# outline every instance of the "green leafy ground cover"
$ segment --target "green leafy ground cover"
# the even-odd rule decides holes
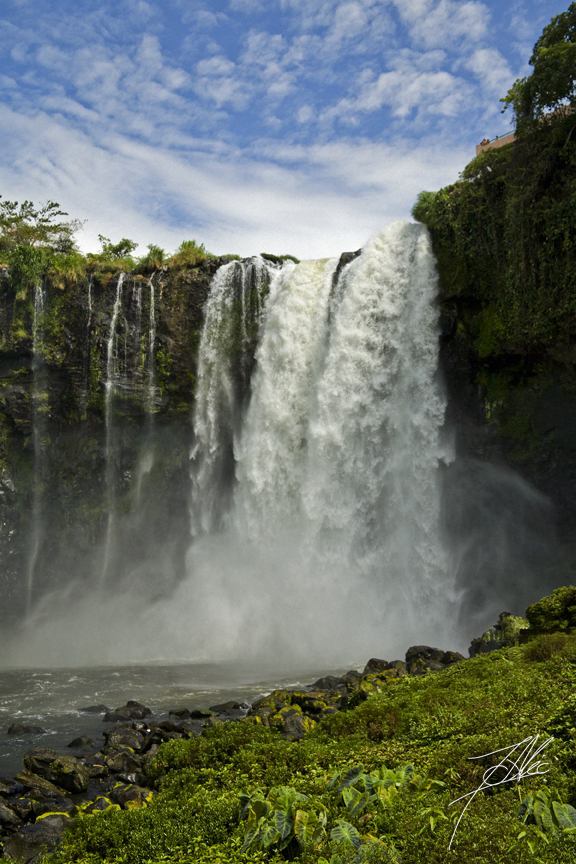
[[[301,741],[285,742],[276,731],[245,721],[217,724],[190,741],[172,741],[162,746],[149,768],[159,790],[149,807],[128,810],[110,810],[78,817],[51,859],[54,864],[69,862],[271,862],[290,860],[336,864],[387,861],[420,864],[439,862],[573,862],[576,858],[576,840],[571,827],[576,801],[576,636],[567,631],[539,634],[526,644],[482,655],[438,673],[395,679],[361,704],[328,717]],[[466,800],[450,807],[450,802],[480,787],[485,770],[501,762],[501,753],[473,761],[468,758],[509,746],[536,734],[555,738],[543,755],[550,771],[477,793],[464,815],[448,852],[449,839]]]

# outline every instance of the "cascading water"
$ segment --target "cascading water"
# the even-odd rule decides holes
[[[445,625],[452,598],[447,563],[440,536],[439,460],[449,458],[439,440],[445,405],[437,379],[438,337],[435,266],[426,230],[419,226],[396,222],[368,243],[359,257],[336,274],[337,260],[307,262],[285,268],[275,276],[264,313],[249,406],[241,428],[235,412],[238,390],[231,381],[229,343],[230,299],[226,271],[216,278],[206,309],[206,325],[202,342],[196,438],[206,476],[194,485],[196,514],[193,531],[215,529],[217,506],[228,506],[225,534],[201,537],[189,552],[189,603],[202,612],[192,620],[201,643],[211,650],[251,655],[271,650],[350,659],[353,650],[381,650],[384,632],[388,644],[404,644],[409,633],[420,641],[435,634],[441,621]],[[222,496],[223,478],[230,480],[230,438],[234,446],[236,484],[232,496]]]
[[[33,348],[32,371],[33,375],[32,406],[33,473],[31,528],[26,594],[26,610],[29,614],[32,605],[35,573],[43,534],[42,508],[43,457],[46,433],[46,412],[48,408],[48,395],[46,387],[44,348],[44,322],[45,302],[44,287],[42,283],[38,283],[34,290],[33,319]]]
[[[122,293],[125,274],[121,273],[118,278],[115,300],[112,313],[107,348],[105,392],[105,425],[106,447],[105,451],[106,463],[105,478],[107,506],[107,523],[101,577],[100,582],[104,584],[108,575],[114,534],[115,500],[115,487],[116,471],[113,458],[112,445],[112,407],[116,374],[117,355],[116,336],[117,323],[122,301]]]

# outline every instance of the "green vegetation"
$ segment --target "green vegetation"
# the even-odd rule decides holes
[[[572,368],[574,335],[576,331],[576,232],[576,116],[576,2],[566,12],[552,20],[536,44],[532,55],[533,75],[516,83],[503,101],[514,109],[516,120],[516,142],[482,152],[466,166],[457,182],[436,192],[421,192],[412,214],[429,228],[438,265],[444,313],[454,324],[452,337],[457,354],[470,350],[477,380],[485,396],[486,419],[496,424],[512,459],[520,462],[535,457],[543,441],[536,417],[542,410],[541,395],[553,386],[576,397]]]
[[[517,129],[522,130],[544,116],[546,112],[555,111],[566,106],[575,107],[576,100],[576,3],[572,2],[567,11],[553,18],[536,43],[529,62],[534,71],[530,77],[517,80],[505,98],[501,100],[505,105],[503,111],[512,105],[517,123]]]
[[[539,628],[560,626],[559,632],[532,632],[525,644],[495,651],[421,677],[393,678],[355,707],[328,716],[300,741],[284,741],[277,730],[246,721],[220,723],[205,729],[201,737],[164,743],[149,765],[149,778],[155,782],[159,792],[146,806],[107,810],[79,816],[51,859],[54,864],[101,861],[140,864],[151,862],[258,862],[276,864],[289,859],[308,864],[359,864],[366,862],[490,864],[522,864],[535,861],[569,864],[576,856],[576,634],[571,626],[564,627],[563,610],[571,607],[576,588],[561,589],[527,611]],[[539,735],[538,745],[554,739],[539,755],[543,771],[478,791],[457,826],[468,796],[482,785],[487,769],[496,771],[494,783],[503,778],[503,753],[492,752],[524,741]]]

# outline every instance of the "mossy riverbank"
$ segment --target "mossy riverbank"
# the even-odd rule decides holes
[[[569,813],[576,800],[576,674],[575,589],[563,589],[528,610],[531,628],[512,635],[521,642],[448,665],[443,671],[398,676],[371,673],[353,687],[343,708],[328,714],[299,740],[289,740],[279,723],[266,726],[257,716],[266,710],[265,700],[245,720],[212,723],[188,740],[166,741],[146,763],[146,783],[156,790],[151,799],[126,796],[122,804],[78,815],[50,859],[55,864],[74,862],[183,862],[303,862],[403,862],[407,864],[431,864],[448,861],[517,864],[530,861],[572,862],[576,851],[576,836],[550,813]],[[484,771],[501,763],[506,753],[492,753],[538,735],[540,744],[553,737],[539,757],[543,773],[484,789],[473,798],[448,848],[455,823],[467,800],[451,803],[481,787]],[[524,825],[519,815],[521,800],[540,791],[540,810]],[[492,782],[503,778],[502,768]]]

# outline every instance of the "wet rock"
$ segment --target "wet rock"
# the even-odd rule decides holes
[[[42,797],[61,796],[63,790],[52,783],[36,774],[31,773],[26,771],[22,771],[15,775],[15,780],[22,785],[25,791],[32,797]]]
[[[327,709],[329,702],[333,699],[334,693],[329,691],[321,691],[316,690],[307,692],[299,691],[293,691],[292,696],[291,704],[300,707],[304,713],[321,714]],[[341,701],[342,697],[339,697],[337,701]]]
[[[252,705],[252,711],[255,712],[265,709],[280,710],[282,707],[291,703],[291,695],[290,691],[284,690],[275,690],[267,696],[261,698],[255,701]]]
[[[41,734],[45,734],[46,730],[39,726],[29,725],[25,725],[14,723],[7,729],[7,734],[12,735],[22,735]]]
[[[398,677],[402,677],[408,674],[407,669],[406,662],[399,660],[395,660],[388,663],[388,669],[395,669],[398,674]]]
[[[358,688],[362,678],[362,674],[354,670],[347,672],[343,677],[344,682],[345,682],[349,692],[354,690]]]
[[[62,813],[72,817],[78,810],[72,801],[62,796],[55,796],[55,797],[32,802],[32,812],[35,819],[48,813]]]
[[[11,783],[3,778],[0,778],[0,796],[7,796],[11,794]]]
[[[21,819],[11,808],[0,802],[0,827],[2,830],[18,828],[21,824]]]
[[[46,817],[32,825],[26,825],[10,836],[3,840],[3,851],[4,857],[19,860],[28,861],[35,856],[44,854],[54,849],[66,827],[60,822]]]
[[[363,675],[379,673],[388,669],[388,661],[375,658],[371,658],[368,662],[364,668]]]
[[[104,796],[99,796],[94,800],[92,804],[85,808],[84,812],[87,814],[91,814],[95,812],[102,811],[112,807],[118,808],[120,806],[115,804],[108,798]]]
[[[387,669],[378,673],[371,673],[364,676],[361,681],[359,689],[351,698],[355,698],[357,693],[360,698],[360,693],[368,695],[369,694],[386,688],[392,683],[396,682],[401,676],[401,671],[394,669]]]
[[[88,768],[77,759],[70,756],[60,756],[53,750],[49,748],[41,748],[37,747],[28,751],[23,760],[25,767],[28,771],[43,778],[72,793],[79,793],[86,790],[90,776]]]
[[[444,653],[444,654],[440,662],[445,666],[449,666],[464,661],[466,658],[458,652],[448,651]]]
[[[319,679],[311,685],[311,690],[332,691],[346,687],[346,683],[343,678],[329,675]]]
[[[78,710],[82,712],[93,713],[103,713],[103,714],[108,712],[113,709],[109,709],[106,705],[98,705],[90,706],[78,709]]]
[[[96,742],[91,738],[87,736],[81,736],[76,738],[67,745],[67,747],[72,748],[89,748],[91,749],[97,746]]]
[[[147,804],[152,799],[153,793],[148,789],[135,785],[129,785],[115,788],[110,796],[114,802],[119,804],[123,809],[137,809]]]
[[[487,653],[505,647],[511,647],[518,644],[522,636],[530,626],[529,621],[518,616],[514,616],[509,613],[504,612],[500,614],[498,623],[485,632],[482,636],[472,640],[469,650],[469,656],[473,657],[482,653]],[[532,607],[528,607],[527,616],[532,608],[539,605],[534,603]]]
[[[141,720],[151,715],[152,713],[151,709],[140,703],[133,700],[129,700],[126,705],[105,713],[104,722],[118,722],[124,720]]]
[[[181,720],[190,719],[191,715],[189,710],[186,708],[182,708],[178,709],[169,711],[169,715],[178,716]]]
[[[190,712],[190,719],[205,719],[211,716],[209,711],[202,711],[196,709]]]
[[[420,676],[429,671],[440,671],[445,667],[436,665],[441,664],[441,660],[445,652],[429,646],[420,645],[418,646],[412,646],[406,653],[406,663],[408,674],[413,675]]]
[[[283,727],[283,736],[288,740],[299,740],[315,728],[317,722],[303,714],[294,713],[285,717]]]
[[[145,736],[140,732],[131,728],[121,727],[117,727],[106,731],[104,735],[106,742],[103,752],[107,753],[116,748],[121,747],[128,747],[135,751],[140,751],[145,741]]]
[[[219,717],[214,716],[210,716],[206,721],[204,725],[204,728],[209,728],[218,725],[220,725],[223,721],[218,718]]]
[[[107,777],[109,773],[108,766],[107,768],[105,755],[101,752],[94,754],[91,758],[86,759],[84,763],[89,772],[90,779]]]
[[[242,710],[239,703],[235,701],[231,700],[231,701],[210,707],[209,710],[217,714],[223,714],[227,713],[236,712]]]
[[[22,823],[33,816],[33,810],[35,802],[26,798],[17,798],[15,799],[10,799],[5,802],[5,805],[15,812]]]
[[[113,752],[106,756],[105,763],[110,773],[124,774],[129,773],[140,772],[142,765],[142,757],[136,755],[133,751],[128,748],[124,748]]]

